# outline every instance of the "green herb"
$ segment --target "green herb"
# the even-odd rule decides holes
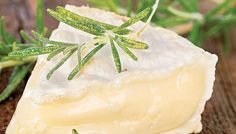
[[[137,56],[130,51],[126,46],[121,43],[118,43],[119,47],[128,55],[131,56],[129,57],[136,61],[138,60]],[[117,42],[116,41],[116,43],[117,43]]]
[[[33,65],[37,58],[32,56],[32,52],[37,52],[33,48],[41,45],[38,41],[32,38],[28,35],[22,30],[20,31],[20,35],[24,41],[24,44],[20,41],[16,39],[7,32],[4,28],[4,21],[3,17],[0,17],[0,39],[1,37],[0,46],[0,70],[4,69],[5,68],[14,67],[14,69],[12,73],[8,83],[6,87],[0,95],[0,102],[4,101],[5,100],[14,92],[21,82],[25,77],[31,70],[32,65]],[[36,19],[38,30],[41,34],[45,34],[46,28],[44,28],[43,24],[42,13],[43,9],[42,4],[43,0],[37,0],[37,15]],[[28,50],[28,53],[31,53],[31,56],[27,56],[23,57],[19,56],[14,56],[16,57],[9,56],[10,53],[18,55],[22,55],[19,53],[15,53],[15,51],[20,51],[23,49]]]
[[[73,18],[74,21],[79,22],[84,21],[82,22],[89,23],[97,24],[99,25],[107,30],[111,30],[119,27],[113,25],[101,22],[85,17],[81,16],[70,11],[65,9],[65,8],[58,6],[56,9],[57,12],[65,16],[71,16],[69,17]],[[120,31],[116,33],[120,34],[129,34],[131,31],[127,29],[123,29]]]
[[[130,18],[132,11],[132,0],[127,0],[127,16],[129,16]]]
[[[39,33],[43,33],[44,31],[43,16],[43,0],[37,0],[37,9],[36,20],[37,26]]]
[[[130,26],[131,25],[132,25],[144,18],[147,17],[148,13],[149,14],[151,10],[151,8],[147,7],[149,8],[147,8],[141,12],[139,13],[135,16],[131,18],[127,21],[121,25],[117,28],[113,29],[114,32],[119,31]]]
[[[83,31],[94,35],[101,35],[105,33],[105,29],[101,26],[95,23],[90,21],[87,21],[83,22],[85,21],[76,20],[72,17],[69,15],[66,16],[62,13],[60,13],[56,11],[54,11],[50,9],[47,9],[48,13],[59,21],[63,22],[71,26],[73,26],[73,27]]]
[[[20,33],[21,37],[25,40],[23,41],[34,44],[38,44],[38,42],[32,38],[27,34],[26,34],[24,30],[21,30]]]
[[[28,73],[29,70],[32,65],[33,64],[27,64],[29,65],[17,66],[15,67],[11,75],[7,86],[4,90],[0,95],[0,102],[4,101],[5,100],[15,91],[18,86],[22,81]]]
[[[38,43],[39,42],[43,45],[49,44],[61,46],[65,45],[70,46],[74,46],[79,45],[74,43],[69,43],[61,42],[50,40],[49,39],[42,36],[41,34],[34,31],[32,31],[32,35],[34,36],[37,41],[38,39]]]
[[[190,34],[189,33],[189,37],[190,41],[191,41],[195,44],[199,46],[201,45],[199,41],[200,35],[199,34],[201,30],[202,24],[199,22],[195,22],[192,30]]]
[[[132,51],[132,49],[148,49],[148,44],[129,38],[129,34],[134,33],[127,28],[140,20],[144,20],[152,18],[152,22],[157,25],[160,25],[169,28],[180,25],[191,23],[193,24],[192,30],[184,34],[193,42],[198,46],[202,46],[202,42],[207,38],[216,37],[223,37],[225,44],[224,49],[227,54],[230,50],[230,42],[227,36],[229,29],[236,24],[236,11],[234,7],[233,0],[227,0],[217,6],[205,14],[201,14],[198,7],[199,3],[197,0],[180,0],[174,1],[170,0],[160,1],[159,6],[159,12],[156,14],[154,9],[151,14],[146,11],[152,8],[145,9],[147,7],[151,7],[157,0],[139,0],[136,7],[128,1],[127,11],[120,5],[122,5],[119,0],[89,0],[93,5],[105,8],[115,12],[132,16],[137,12],[143,11],[144,15],[136,16],[130,19],[125,23],[119,26],[111,25],[78,15],[61,7],[57,7],[55,11],[49,9],[48,12],[55,18],[62,22],[64,22],[78,29],[94,35],[94,40],[89,43],[84,43],[84,48],[92,44],[97,45],[94,49],[84,56],[82,54],[81,44],[68,43],[55,41],[45,38],[46,30],[43,25],[42,9],[42,5],[43,0],[37,0],[37,10],[36,19],[38,32],[32,32],[34,39],[23,31],[19,32],[24,42],[24,44],[12,37],[4,28],[3,17],[0,18],[0,35],[2,42],[0,42],[0,70],[5,68],[17,66],[21,67],[37,61],[35,55],[48,54],[48,60],[50,60],[59,54],[64,55],[65,60],[60,62],[51,72],[55,72],[67,60],[66,56],[70,57],[71,53],[77,52],[78,60],[77,64],[67,79],[73,79],[100,50],[106,45],[110,45],[113,49],[112,49],[115,65],[118,71],[122,70],[122,61],[118,65],[119,53],[117,50],[117,46],[121,48],[121,50],[134,60],[138,60],[138,58]],[[110,35],[112,38],[113,46],[110,41]],[[111,30],[114,33],[110,34]],[[137,10],[130,10],[135,9]]]
[[[110,40],[110,41],[112,53],[116,68],[119,73],[120,73],[122,69],[121,64],[120,58],[117,50],[115,46],[114,41],[111,37]]]
[[[115,39],[118,43],[122,44],[129,48],[138,49],[148,49],[148,45],[145,43],[138,41],[126,38],[127,37],[117,36],[116,35]]]
[[[197,5],[196,5],[196,2],[193,3],[191,3],[192,2],[186,1],[186,0],[178,0],[178,1],[182,6],[184,10],[188,11],[188,12],[193,12],[193,11],[196,11],[196,9],[193,8],[196,7]],[[194,0],[189,0],[193,2]],[[196,0],[195,0],[196,1]],[[194,6],[193,6],[194,5]]]
[[[70,74],[68,78],[68,80],[72,80],[76,75],[77,74],[79,73],[80,69],[82,69],[82,67],[84,67],[86,63],[88,63],[91,58],[105,45],[103,44],[100,45],[95,48],[84,57],[82,61],[81,60],[81,49],[78,50],[78,63],[77,65]]]
[[[3,17],[0,17],[0,35],[2,39],[3,43],[8,44],[13,44],[11,43],[16,42],[16,38],[15,40],[9,33],[5,31],[4,26],[4,21]]]
[[[203,14],[199,11],[199,5],[202,5],[202,1],[194,0],[175,0],[177,1],[169,0],[160,0],[158,13],[154,13],[152,18],[152,23],[161,26],[172,29],[175,29],[175,27],[188,25],[193,24],[192,29],[187,30],[183,34],[180,30],[180,34],[186,37],[199,47],[203,47],[204,40],[214,38],[216,37],[225,39],[225,33],[229,33],[229,30],[236,26],[236,11],[235,4],[234,0],[226,0],[220,3],[215,7],[208,11],[207,13]],[[126,10],[130,13],[131,12],[133,13],[141,11],[147,7],[151,7],[158,0],[138,0],[136,3],[132,5],[132,9],[137,9],[130,11],[130,6],[127,6]],[[116,4],[116,8],[121,10],[118,10],[115,12],[125,14],[122,10],[124,8],[121,4]],[[231,45],[229,41],[223,41],[224,47],[225,48],[229,49]],[[97,1],[97,3],[91,3],[96,6],[96,5],[105,1]],[[105,4],[102,8],[109,9]],[[117,0],[113,0],[115,4]],[[179,32],[178,30],[175,32]],[[185,27],[182,28],[185,29]]]
[[[118,12],[119,8],[118,10],[117,4],[118,6],[120,4],[120,0],[114,0],[116,1],[112,0],[88,0],[88,2],[97,6],[98,7],[103,8],[101,7],[106,8],[114,12]]]
[[[206,12],[205,19],[208,20],[212,18],[213,16],[214,18],[214,14],[215,15],[224,9],[226,8],[224,7],[227,7],[230,3],[231,5],[233,1],[231,0],[225,0],[225,1],[214,8],[207,13]]]
[[[67,61],[72,55],[76,50],[76,48],[72,49],[72,50],[67,53],[69,54],[65,54],[67,55],[61,59],[49,72],[47,75],[47,79],[50,79],[53,73]]]
[[[67,47],[61,47],[52,52],[48,55],[47,60],[49,61],[57,55],[64,51],[66,48]]]
[[[95,36],[93,40],[89,42],[81,44],[76,44],[54,41],[50,40],[42,36],[42,34],[33,31],[32,33],[37,41],[38,41],[43,45],[38,47],[32,47],[25,49],[17,51],[12,52],[7,56],[12,57],[16,57],[20,58],[23,57],[41,55],[45,54],[49,54],[47,59],[50,60],[57,55],[61,53],[65,55],[49,72],[46,79],[50,79],[54,72],[58,70],[77,50],[78,62],[76,66],[72,71],[68,77],[68,80],[72,80],[84,67],[93,57],[97,53],[106,45],[110,45],[116,69],[119,74],[122,70],[121,62],[118,50],[116,49],[115,42],[121,47],[124,52],[128,54],[128,55],[137,62],[138,58],[127,48],[138,49],[147,49],[148,45],[143,42],[134,40],[123,36],[123,35],[132,32],[126,28],[134,24],[142,19],[148,15],[151,9],[152,8],[147,8],[143,11],[128,20],[121,25],[120,26],[116,26],[97,21],[89,18],[78,15],[67,10],[61,7],[57,7],[55,11],[50,9],[47,10],[50,15],[56,19],[82,31],[83,31]],[[92,44],[93,45],[99,45],[96,47],[86,55],[83,57],[81,54],[82,46],[86,47]]]
[[[56,51],[54,50],[60,48],[60,46],[44,46],[42,47],[34,47],[21,50],[12,52],[7,56],[12,57],[22,57],[31,56],[35,56],[43,54],[47,54]]]

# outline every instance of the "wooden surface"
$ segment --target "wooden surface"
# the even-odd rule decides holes
[[[235,46],[232,46],[232,51],[230,55],[226,57],[222,55],[220,44],[218,40],[210,40],[206,41],[205,49],[219,56],[219,62],[217,66],[216,79],[214,87],[214,91],[213,95],[211,99],[207,104],[204,112],[202,120],[203,124],[203,130],[200,134],[236,134],[236,49],[235,44],[236,30],[232,30],[231,36]],[[0,0],[0,15],[5,17],[7,30],[17,37],[20,36],[16,33],[23,28],[29,30],[35,27],[34,23],[35,5],[35,0]],[[13,95],[6,101],[0,104],[0,133],[4,134],[4,131],[10,120],[14,112],[17,103],[20,98],[24,88],[26,81],[26,79]],[[45,0],[44,6],[52,8],[56,5],[65,5],[67,3],[78,5],[82,5],[75,0]],[[8,77],[11,69],[6,69],[0,76],[0,92],[4,87]],[[57,26],[57,22],[47,15],[45,15],[45,23],[49,29],[53,29]]]

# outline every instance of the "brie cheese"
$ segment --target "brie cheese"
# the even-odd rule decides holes
[[[6,134],[71,134],[71,129],[77,129],[80,134],[184,134],[200,132],[202,128],[201,123],[201,113],[203,112],[206,101],[211,97],[215,75],[215,67],[217,60],[217,56],[209,53],[195,46],[187,40],[179,36],[175,33],[159,27],[149,26],[138,39],[145,42],[149,45],[149,49],[145,50],[133,50],[139,59],[136,63],[120,50],[119,51],[123,68],[127,70],[122,73],[116,73],[113,61],[110,46],[106,46],[97,54],[93,58],[86,66],[79,76],[68,82],[67,77],[72,70],[77,65],[76,54],[70,59],[52,76],[51,80],[46,80],[46,74],[58,60],[63,56],[60,55],[49,62],[46,60],[46,56],[39,56],[36,66],[32,73],[22,97],[18,104],[16,111],[7,129]],[[87,7],[77,7],[66,5],[67,9],[84,16],[115,25],[119,25],[129,18],[117,15],[113,13]],[[58,28],[52,34],[51,39],[54,40],[75,43],[82,43],[90,40],[94,37],[88,34],[73,28],[61,22]],[[145,24],[140,22],[131,27],[132,30],[137,31]],[[86,50],[88,51],[94,47],[92,46]]]

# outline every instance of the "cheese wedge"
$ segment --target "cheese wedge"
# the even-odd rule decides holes
[[[150,45],[148,50],[133,50],[139,59],[136,63],[119,49],[122,65],[125,71],[120,74],[116,72],[111,53],[110,46],[105,46],[86,66],[79,76],[71,81],[67,81],[67,77],[77,63],[76,54],[60,68],[53,76],[51,80],[46,80],[46,75],[53,65],[58,62],[62,55],[57,56],[50,62],[46,61],[46,56],[40,56],[25,89],[23,96],[19,102],[15,113],[7,129],[6,134],[71,134],[71,129],[77,129],[80,134],[184,134],[200,132],[202,128],[201,121],[201,113],[203,112],[206,101],[211,97],[215,75],[215,67],[217,60],[217,56],[209,53],[195,46],[186,39],[179,36],[175,33],[159,27],[148,26],[141,36],[137,39],[145,42]],[[128,18],[104,11],[87,7],[75,7],[67,4],[66,8],[71,11],[84,16],[115,25],[120,25]],[[81,43],[91,40],[92,36],[62,23],[59,26],[52,34],[51,39],[54,40],[75,43]],[[139,30],[145,23],[140,22],[129,28],[135,31]],[[93,48],[92,44],[86,51]]]

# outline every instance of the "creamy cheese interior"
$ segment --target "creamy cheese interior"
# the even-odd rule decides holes
[[[90,89],[84,95],[77,99],[69,100],[60,99],[49,104],[35,104],[29,99],[23,98],[18,105],[21,109],[25,109],[24,111],[20,110],[16,111],[15,119],[12,126],[8,129],[8,133],[21,134],[69,134],[73,128],[77,128],[81,134],[101,133],[108,134],[129,134],[160,133],[179,127],[189,120],[194,114],[203,95],[206,79],[206,67],[203,60],[200,59],[200,61],[186,66],[176,70],[164,76],[157,79],[147,79],[128,82],[123,80],[122,84],[108,87],[104,86],[95,86]],[[39,76],[38,72],[34,72],[33,77],[37,78]],[[33,82],[34,78],[29,82]]]
[[[7,134],[71,134],[71,130],[74,128],[78,130],[80,134],[186,134],[194,132],[199,132],[201,129],[201,116],[206,102],[211,96],[214,79],[215,65],[217,61],[217,57],[199,48],[195,47],[192,43],[172,32],[159,27],[155,28],[148,26],[142,35],[136,40],[141,40],[145,42],[149,45],[149,49],[145,50],[133,50],[139,59],[136,63],[118,48],[122,62],[122,66],[126,71],[122,73],[118,74],[115,70],[109,46],[105,46],[102,51],[95,56],[92,61],[88,63],[82,73],[71,81],[66,80],[68,75],[76,64],[77,58],[76,54],[68,61],[53,75],[52,79],[48,81],[45,76],[52,67],[63,56],[60,55],[49,62],[46,61],[46,56],[40,56],[22,97],[18,105],[14,116],[10,124],[7,129]],[[126,18],[112,13],[86,7],[81,7],[67,6],[68,9],[78,14],[119,26]],[[78,43],[82,43],[91,40],[92,36],[61,23],[58,29],[53,32],[51,39],[54,40]],[[134,32],[144,25],[140,22],[131,28]],[[93,48],[92,45],[87,51]]]

